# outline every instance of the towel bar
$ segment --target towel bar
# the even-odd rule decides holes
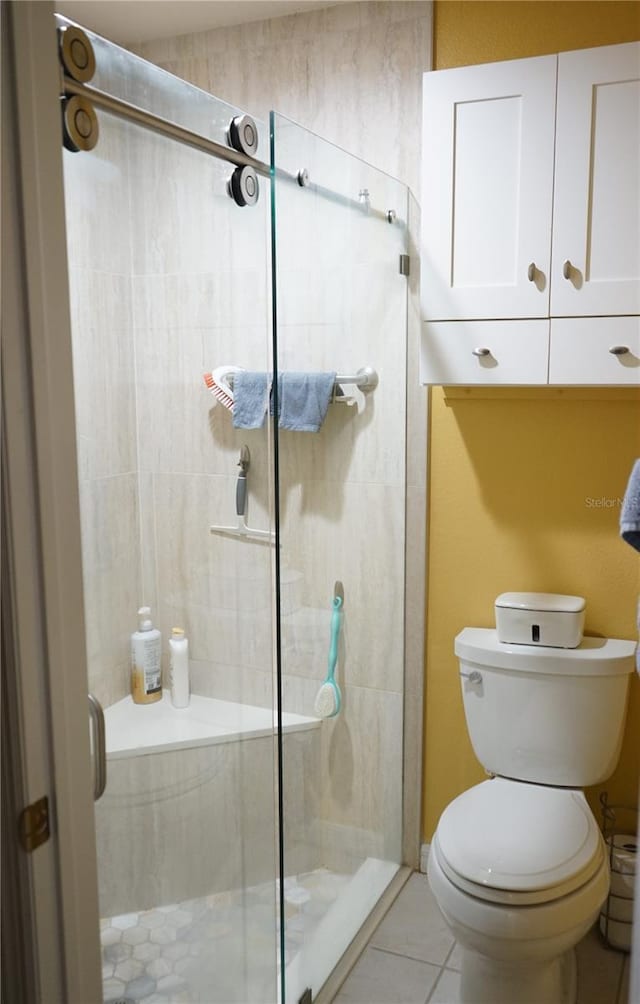
[[[357,386],[361,391],[368,392],[373,390],[377,387],[379,380],[376,370],[368,366],[360,369],[354,374],[337,374],[335,380],[336,389],[343,384],[351,384]],[[230,373],[227,377],[228,384],[232,389],[234,382],[234,374]]]

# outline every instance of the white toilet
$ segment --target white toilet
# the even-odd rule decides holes
[[[581,789],[607,779],[617,763],[622,738],[629,676],[633,669],[634,642],[586,637],[577,648],[565,649],[499,642],[496,630],[465,628],[456,639],[466,720],[474,752],[492,778],[477,785],[457,797],[442,813],[429,853],[428,879],[441,911],[462,949],[461,1004],[573,1004],[577,995],[574,947],[596,920],[609,889],[608,861],[600,830]]]

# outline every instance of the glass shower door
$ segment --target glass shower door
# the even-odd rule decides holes
[[[282,736],[283,870],[281,895],[283,970],[287,1002],[296,1002],[308,986],[316,994],[400,866],[402,841],[402,792],[406,374],[407,281],[401,256],[407,254],[407,190],[404,185],[279,115],[272,112],[275,337],[280,423],[276,439],[280,642],[279,663],[283,710],[313,717],[316,725],[304,732]],[[327,404],[325,373],[335,373]],[[340,698],[328,678],[333,663]],[[301,377],[309,393],[294,397]],[[316,424],[320,431],[296,431]]]
[[[227,194],[230,165],[99,110],[100,137],[93,151],[64,154],[89,687],[106,711],[107,787],[96,808],[104,1000],[272,1004],[277,998],[275,751],[272,640],[272,549],[268,542],[210,531],[211,525],[237,525],[236,485],[242,456],[249,494],[244,514],[252,526],[270,530],[272,490],[269,429],[236,430],[229,410],[209,392],[202,375],[229,366],[270,370],[269,187],[265,182],[257,205],[239,208]],[[237,110],[90,33],[98,67],[91,85],[220,142]],[[154,704],[134,704],[130,697],[129,640],[144,604],[162,633],[163,697]],[[168,640],[174,627],[183,628],[190,643],[191,704],[186,710],[173,707],[168,688]],[[259,154],[268,159],[266,131],[260,126]]]

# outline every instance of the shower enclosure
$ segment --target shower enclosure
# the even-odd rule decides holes
[[[107,783],[96,809],[104,1000],[232,1002],[255,1004],[307,1001],[317,994],[402,863],[406,429],[408,193],[404,185],[273,112],[269,125],[256,122],[257,146],[244,160],[258,172],[241,175],[243,159],[229,149],[228,128],[244,113],[87,31],[97,67],[88,81],[67,81],[67,97],[95,98],[98,140],[84,144],[92,109],[72,109],[69,136],[64,161],[89,689],[105,710]],[[129,695],[129,640],[140,605],[148,605],[163,637],[163,669],[167,683],[167,641],[175,625],[184,628],[190,644],[191,705],[174,710],[168,693],[155,705],[134,705]],[[209,392],[202,375],[229,366],[273,375],[272,409],[261,428],[235,428],[232,412]],[[318,433],[278,428],[278,373],[337,372],[327,414]],[[343,698],[336,717],[320,718],[314,701],[327,673],[333,598],[342,597],[336,678]],[[246,473],[247,501],[236,501],[239,472]],[[149,116],[180,127],[162,131]]]

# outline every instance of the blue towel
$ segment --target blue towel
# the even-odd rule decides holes
[[[625,493],[620,516],[620,536],[635,549],[640,551],[640,458],[634,464]]]
[[[242,370],[234,374],[234,383],[233,426],[237,428],[250,429],[261,428],[264,423],[269,400],[270,384],[270,376],[264,372],[258,372]]]
[[[278,377],[279,428],[295,431],[318,432],[324,420],[333,392],[336,375],[336,371],[312,373],[292,372],[283,372]]]

